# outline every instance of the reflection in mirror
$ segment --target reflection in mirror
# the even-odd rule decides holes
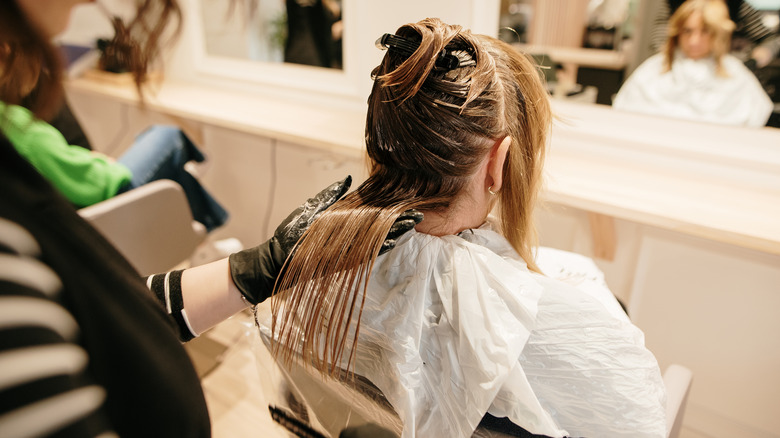
[[[625,50],[623,45],[632,43],[634,39],[635,18],[638,4],[638,0],[590,0],[588,5],[587,24],[583,41],[583,47],[610,50]]]
[[[554,0],[545,2],[537,0],[501,0],[501,8],[499,38],[510,43],[524,43],[619,50],[624,42],[631,41],[638,0],[571,0],[564,2]],[[535,10],[537,12],[539,23],[534,21]]]
[[[680,5],[684,0],[501,0],[501,12],[499,26],[499,37],[532,55],[550,68],[546,72],[552,93],[558,97],[576,98],[588,102],[590,98],[582,99],[582,93],[595,90],[595,103],[611,105],[616,94],[635,68],[656,53],[666,36],[666,28],[671,8]],[[780,4],[780,0],[726,0],[731,18],[736,24],[736,30],[732,36],[732,53],[750,68],[774,104],[774,109],[767,126],[780,126]],[[745,34],[752,39],[744,45]],[[759,52],[763,57],[755,57]]]
[[[626,81],[613,101],[613,106],[617,109],[646,114],[670,116],[681,119],[739,126],[764,127],[773,111],[774,105],[754,73],[738,58],[730,54],[732,35],[735,26],[726,2],[718,0],[689,0],[682,3],[669,18],[667,37],[662,50],[642,63]]]
[[[528,37],[529,27],[533,17],[533,0],[501,0],[499,31],[499,39],[509,43],[528,43]]]
[[[546,68],[545,73],[552,93],[558,97],[574,98],[582,101],[609,104],[612,94],[616,93],[622,83],[635,38],[634,32],[639,0],[501,0],[501,8],[499,38],[516,45],[522,50],[532,55]]]
[[[252,6],[247,6],[246,2],[231,2],[223,0],[199,0],[203,22],[206,51],[208,55],[264,62],[283,62],[338,69],[342,69],[342,0],[267,0],[255,2]]]

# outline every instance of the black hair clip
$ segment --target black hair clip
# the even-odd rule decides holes
[[[376,47],[382,50],[389,49],[396,50],[402,54],[410,56],[419,48],[420,42],[411,40],[392,34],[386,33],[376,40]],[[437,58],[435,64],[436,68],[447,70],[452,70],[461,66],[461,62],[459,58],[443,49]],[[473,61],[462,64],[465,65],[472,65]]]

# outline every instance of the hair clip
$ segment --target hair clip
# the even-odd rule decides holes
[[[410,56],[419,48],[420,42],[411,40],[392,34],[386,33],[376,40],[375,44],[380,50],[391,49],[396,50],[405,55]],[[448,53],[444,48],[436,59],[435,66],[440,69],[452,70],[464,65],[472,65],[473,61],[461,64],[460,59],[456,56]]]

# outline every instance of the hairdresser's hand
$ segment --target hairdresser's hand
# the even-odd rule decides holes
[[[395,247],[397,239],[404,234],[413,228],[423,220],[423,213],[416,210],[407,210],[396,219],[389,232],[380,250],[379,255],[391,250]]]
[[[389,430],[372,423],[368,423],[359,426],[355,426],[347,428],[341,431],[338,438],[394,438],[398,436]]]
[[[271,295],[275,281],[287,257],[299,239],[319,214],[340,199],[351,186],[351,176],[347,176],[344,180],[332,184],[292,212],[277,228],[272,238],[256,247],[248,249],[232,254],[229,258],[230,274],[235,284],[239,290],[250,303],[257,304]]]
[[[286,259],[299,239],[319,215],[343,196],[351,186],[351,175],[343,180],[335,183],[323,190],[289,215],[277,228],[272,238],[260,245],[231,255],[229,261],[231,277],[239,290],[251,304],[258,304],[270,296],[275,282]],[[383,245],[380,254],[390,250],[395,246],[396,239],[411,229],[422,220],[423,214],[411,209],[398,217]]]

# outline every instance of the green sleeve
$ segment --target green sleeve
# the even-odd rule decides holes
[[[3,112],[1,130],[18,152],[29,162],[71,202],[78,207],[88,206],[113,197],[123,185],[130,181],[132,176],[130,170],[123,165],[94,154],[89,150],[79,146],[69,145],[60,132],[47,123],[35,118],[33,114],[23,107],[0,104],[0,112]]]

